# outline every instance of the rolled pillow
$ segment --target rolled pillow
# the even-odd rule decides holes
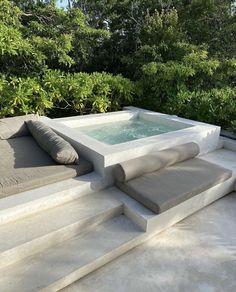
[[[30,133],[25,123],[27,121],[32,120],[36,120],[38,119],[37,115],[31,114],[29,115],[28,115],[13,117],[8,118],[0,119],[0,139],[4,140],[18,137],[30,135]]]
[[[34,138],[41,148],[47,152],[52,158],[52,159],[60,164],[74,164],[78,162],[79,157],[77,153],[73,147],[66,141],[61,137],[55,133],[52,129],[43,123],[39,121],[32,121],[32,120],[27,122],[27,126],[30,132]]]
[[[149,173],[157,170],[174,164],[185,160],[190,159],[198,155],[200,150],[198,145],[194,142],[190,142],[174,147],[164,150],[156,152],[130,160],[121,163],[117,165],[114,170],[115,179],[120,182],[125,182],[129,180],[140,176],[146,173]]]

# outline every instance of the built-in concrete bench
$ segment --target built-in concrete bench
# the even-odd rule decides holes
[[[208,162],[195,157],[200,152],[196,143],[188,143],[182,145],[131,160],[117,165],[115,169],[116,183],[119,188],[151,210],[156,213],[161,213],[210,188],[228,179],[232,176],[232,171]]]
[[[79,163],[72,165],[62,165],[55,162],[48,153],[41,149],[27,130],[26,126],[24,124],[24,117],[20,120],[18,116],[16,119],[18,127],[14,122],[14,118],[8,125],[8,128],[6,132],[5,119],[0,120],[0,198],[22,192],[42,186],[78,176],[86,174],[92,171],[93,167],[91,163],[80,157]],[[28,119],[32,119],[31,115]],[[5,138],[10,136],[10,138],[6,139]],[[11,135],[8,134],[12,131]]]

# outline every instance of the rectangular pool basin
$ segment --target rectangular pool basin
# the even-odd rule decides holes
[[[193,125],[182,124],[176,123],[170,124],[163,121],[149,121],[142,118],[135,118],[125,121],[121,121],[105,123],[104,124],[88,126],[84,127],[78,127],[77,129],[86,135],[97,140],[106,144],[113,145],[144,138],[148,137],[162,134],[178,130],[190,127]]]
[[[45,118],[45,122],[73,145],[81,156],[92,162],[96,171],[103,176],[108,173],[112,174],[112,168],[115,164],[144,155],[153,151],[157,151],[185,143],[190,142],[194,142],[199,145],[201,154],[213,151],[218,147],[220,128],[216,126],[155,112],[145,110],[131,107],[128,107],[123,111],[101,114],[95,114],[54,119]]]

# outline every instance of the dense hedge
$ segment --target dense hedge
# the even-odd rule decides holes
[[[20,115],[35,112],[56,116],[62,116],[74,114],[81,114],[93,112],[103,112],[113,110],[118,110],[122,104],[132,103],[132,98],[134,91],[134,84],[129,80],[119,75],[115,76],[107,73],[67,73],[57,70],[48,70],[41,78],[37,77],[7,77],[2,75],[0,79],[0,99],[1,117],[15,115]]]

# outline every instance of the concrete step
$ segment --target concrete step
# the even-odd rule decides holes
[[[126,252],[141,242],[145,234],[131,221],[126,217],[122,215],[97,226],[91,228],[85,232],[64,242],[61,244],[48,249],[38,254],[11,265],[0,270],[0,291],[25,291],[57,291],[63,288]]]
[[[148,222],[157,215],[134,199],[119,189],[115,187],[112,187],[108,189],[111,196],[112,196],[123,203],[124,207],[124,211],[123,212],[125,215],[127,217],[138,225],[143,231],[147,231],[148,226]]]
[[[55,207],[79,198],[92,192],[94,192],[94,190],[98,191],[104,188],[103,183],[102,177],[93,172],[93,173],[87,175],[72,179],[65,180],[60,182],[41,187],[36,189],[24,192],[4,198],[0,199],[0,225],[15,221],[40,211]]]
[[[39,212],[31,216],[26,217],[20,220],[6,224],[0,226],[0,267],[6,266],[33,254],[43,250],[70,238],[76,235],[83,230],[88,227],[96,225],[122,213],[123,209],[123,204],[118,200],[111,196],[109,191],[100,191],[102,192],[95,193],[85,196],[66,204],[53,208]]]
[[[223,141],[223,146],[224,148],[229,150],[236,151],[236,140],[231,139],[223,137],[223,139],[221,136],[221,140]]]

